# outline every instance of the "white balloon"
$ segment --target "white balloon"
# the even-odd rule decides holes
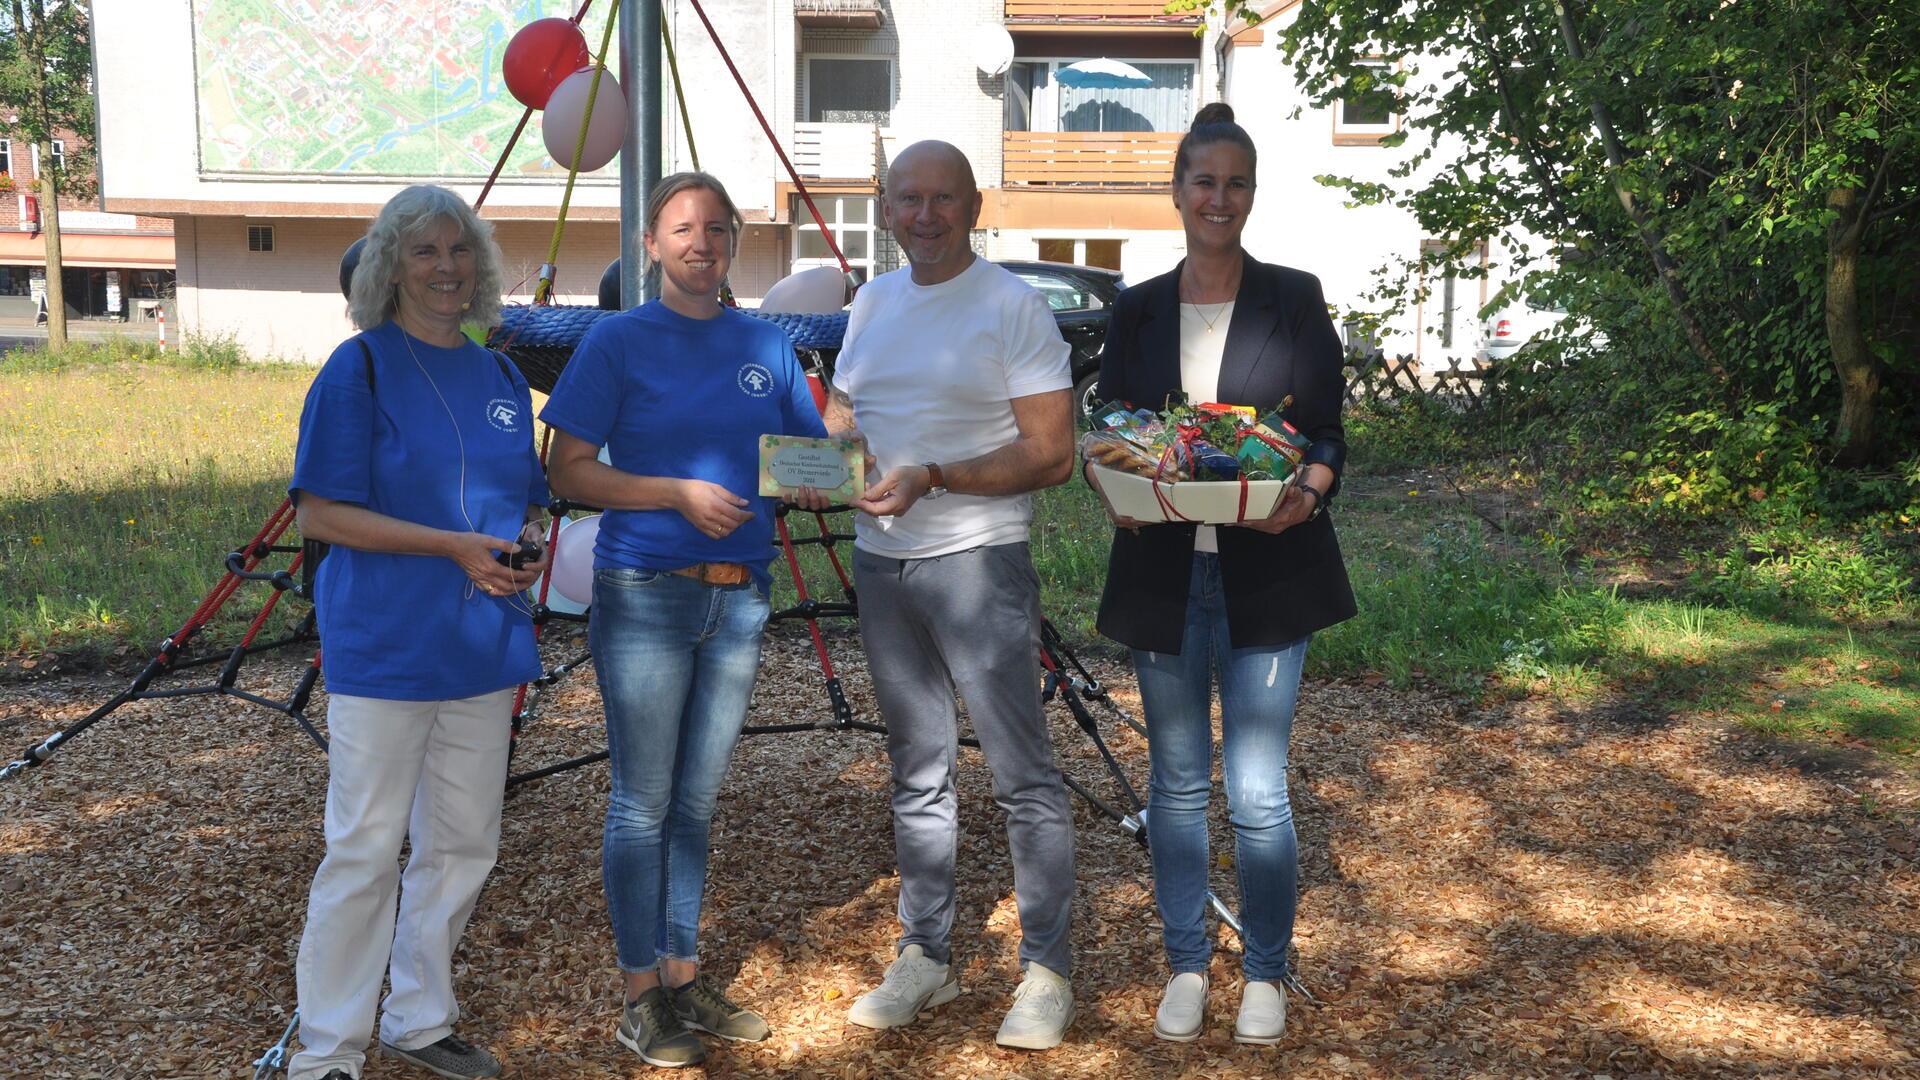
[[[839,312],[847,303],[846,275],[836,267],[820,266],[797,272],[777,282],[768,291],[757,310],[768,313],[803,313],[830,314]]]
[[[563,168],[571,163],[595,70],[590,66],[570,75],[556,87],[547,103],[542,120],[544,141],[550,157]],[[598,170],[613,160],[620,150],[627,126],[628,104],[622,89],[609,70],[602,73],[578,168],[582,173]]]
[[[551,572],[553,585],[548,602],[549,606],[558,608],[551,597],[558,595],[581,605],[580,610],[591,604],[594,573],[594,551],[602,515],[596,514],[570,521],[563,526],[556,541]]]

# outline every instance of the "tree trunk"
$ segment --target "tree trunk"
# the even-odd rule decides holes
[[[35,185],[39,193],[40,212],[46,259],[45,303],[47,307],[48,350],[56,352],[66,347],[67,339],[59,222],[59,185],[51,145],[51,119],[46,102],[45,74],[44,9],[37,3],[24,10],[20,0],[11,3],[14,26],[21,50],[25,54],[33,98],[40,105],[39,134],[34,143],[37,154]]]
[[[68,342],[61,239],[58,205],[59,193],[49,144],[38,147],[42,166],[37,182],[40,192],[40,209],[46,264],[45,294],[48,314],[48,350],[54,352],[64,349]]]
[[[1677,266],[1666,249],[1664,235],[1644,207],[1640,206],[1624,179],[1625,152],[1604,102],[1596,95],[1589,102],[1590,112],[1608,164],[1615,193],[1647,250],[1691,348],[1712,374],[1725,379],[1728,373],[1709,340],[1682,281]],[[1585,53],[1571,15],[1564,2],[1557,0],[1554,5],[1562,38],[1570,59],[1577,64],[1584,60]]]
[[[1857,270],[1865,229],[1864,211],[1858,190],[1850,187],[1829,191],[1826,205],[1836,214],[1829,226],[1826,278],[1825,316],[1830,352],[1839,378],[1842,396],[1841,412],[1832,436],[1838,465],[1861,466],[1871,459],[1875,446],[1876,397],[1882,380],[1878,362],[1868,348],[1861,322]]]

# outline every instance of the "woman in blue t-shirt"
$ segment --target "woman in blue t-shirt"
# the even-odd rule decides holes
[[[463,336],[462,322],[497,322],[501,275],[491,230],[454,192],[425,184],[402,190],[382,210],[370,228],[348,292],[352,322],[363,331],[337,348],[312,384],[302,413],[292,490],[303,536],[332,546],[317,571],[314,599],[323,646],[330,743],[324,858],[314,878],[296,968],[303,1049],[290,1062],[289,1080],[349,1078],[360,1071],[388,959],[393,987],[381,1013],[382,1049],[447,1076],[496,1076],[498,1060],[452,1034],[459,1010],[452,989],[450,957],[496,857],[514,688],[541,673],[524,590],[545,566],[545,557],[515,570],[495,559],[541,533],[534,520],[548,500],[533,440],[530,389],[512,365]],[[412,843],[404,875],[395,869],[403,838]]]
[[[603,841],[603,876],[626,995],[616,1037],[652,1065],[679,1066],[702,1061],[705,1052],[689,1028],[736,1040],[764,1040],[769,1027],[698,972],[697,942],[711,815],[752,694],[766,619],[775,500],[757,495],[761,435],[826,435],[790,342],[777,326],[722,306],[720,295],[739,236],[741,217],[718,180],[695,171],[666,177],[653,189],[646,208],[645,243],[650,272],[661,275],[660,299],[598,321],[576,349],[541,416],[556,433],[548,461],[556,494],[607,509],[598,534],[589,639],[605,710],[613,782]],[[825,507],[819,494],[804,491],[803,506]],[[611,464],[596,460],[604,443]]]

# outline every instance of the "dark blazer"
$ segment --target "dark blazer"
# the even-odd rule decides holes
[[[1246,258],[1221,365],[1217,401],[1269,410],[1292,395],[1285,417],[1314,443],[1307,460],[1325,463],[1338,475],[1344,465],[1342,350],[1316,277],[1298,270]],[[1284,645],[1355,615],[1356,607],[1329,511],[1275,536],[1241,527],[1219,527],[1217,537],[1231,640],[1236,648]],[[1133,648],[1175,654],[1180,651],[1191,578],[1195,523],[1169,523],[1115,531],[1097,625],[1101,633]],[[1124,291],[1116,300],[1103,355],[1097,398],[1159,409],[1180,385],[1180,318],[1179,268]]]

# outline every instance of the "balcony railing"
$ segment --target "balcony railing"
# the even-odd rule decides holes
[[[1005,19],[1010,23],[1094,23],[1148,26],[1159,24],[1189,28],[1199,23],[1201,13],[1196,10],[1169,16],[1165,11],[1165,0],[1004,0]]]
[[[1003,138],[1003,181],[1006,186],[1129,190],[1162,189],[1170,186],[1173,162],[1181,134],[1176,132],[1059,132],[1005,131]]]
[[[807,26],[839,28],[877,29],[884,24],[885,17],[881,0],[794,0],[795,21]]]
[[[795,123],[791,160],[802,178],[866,182],[876,182],[884,173],[886,160],[883,142],[891,139],[891,131],[871,123]]]

